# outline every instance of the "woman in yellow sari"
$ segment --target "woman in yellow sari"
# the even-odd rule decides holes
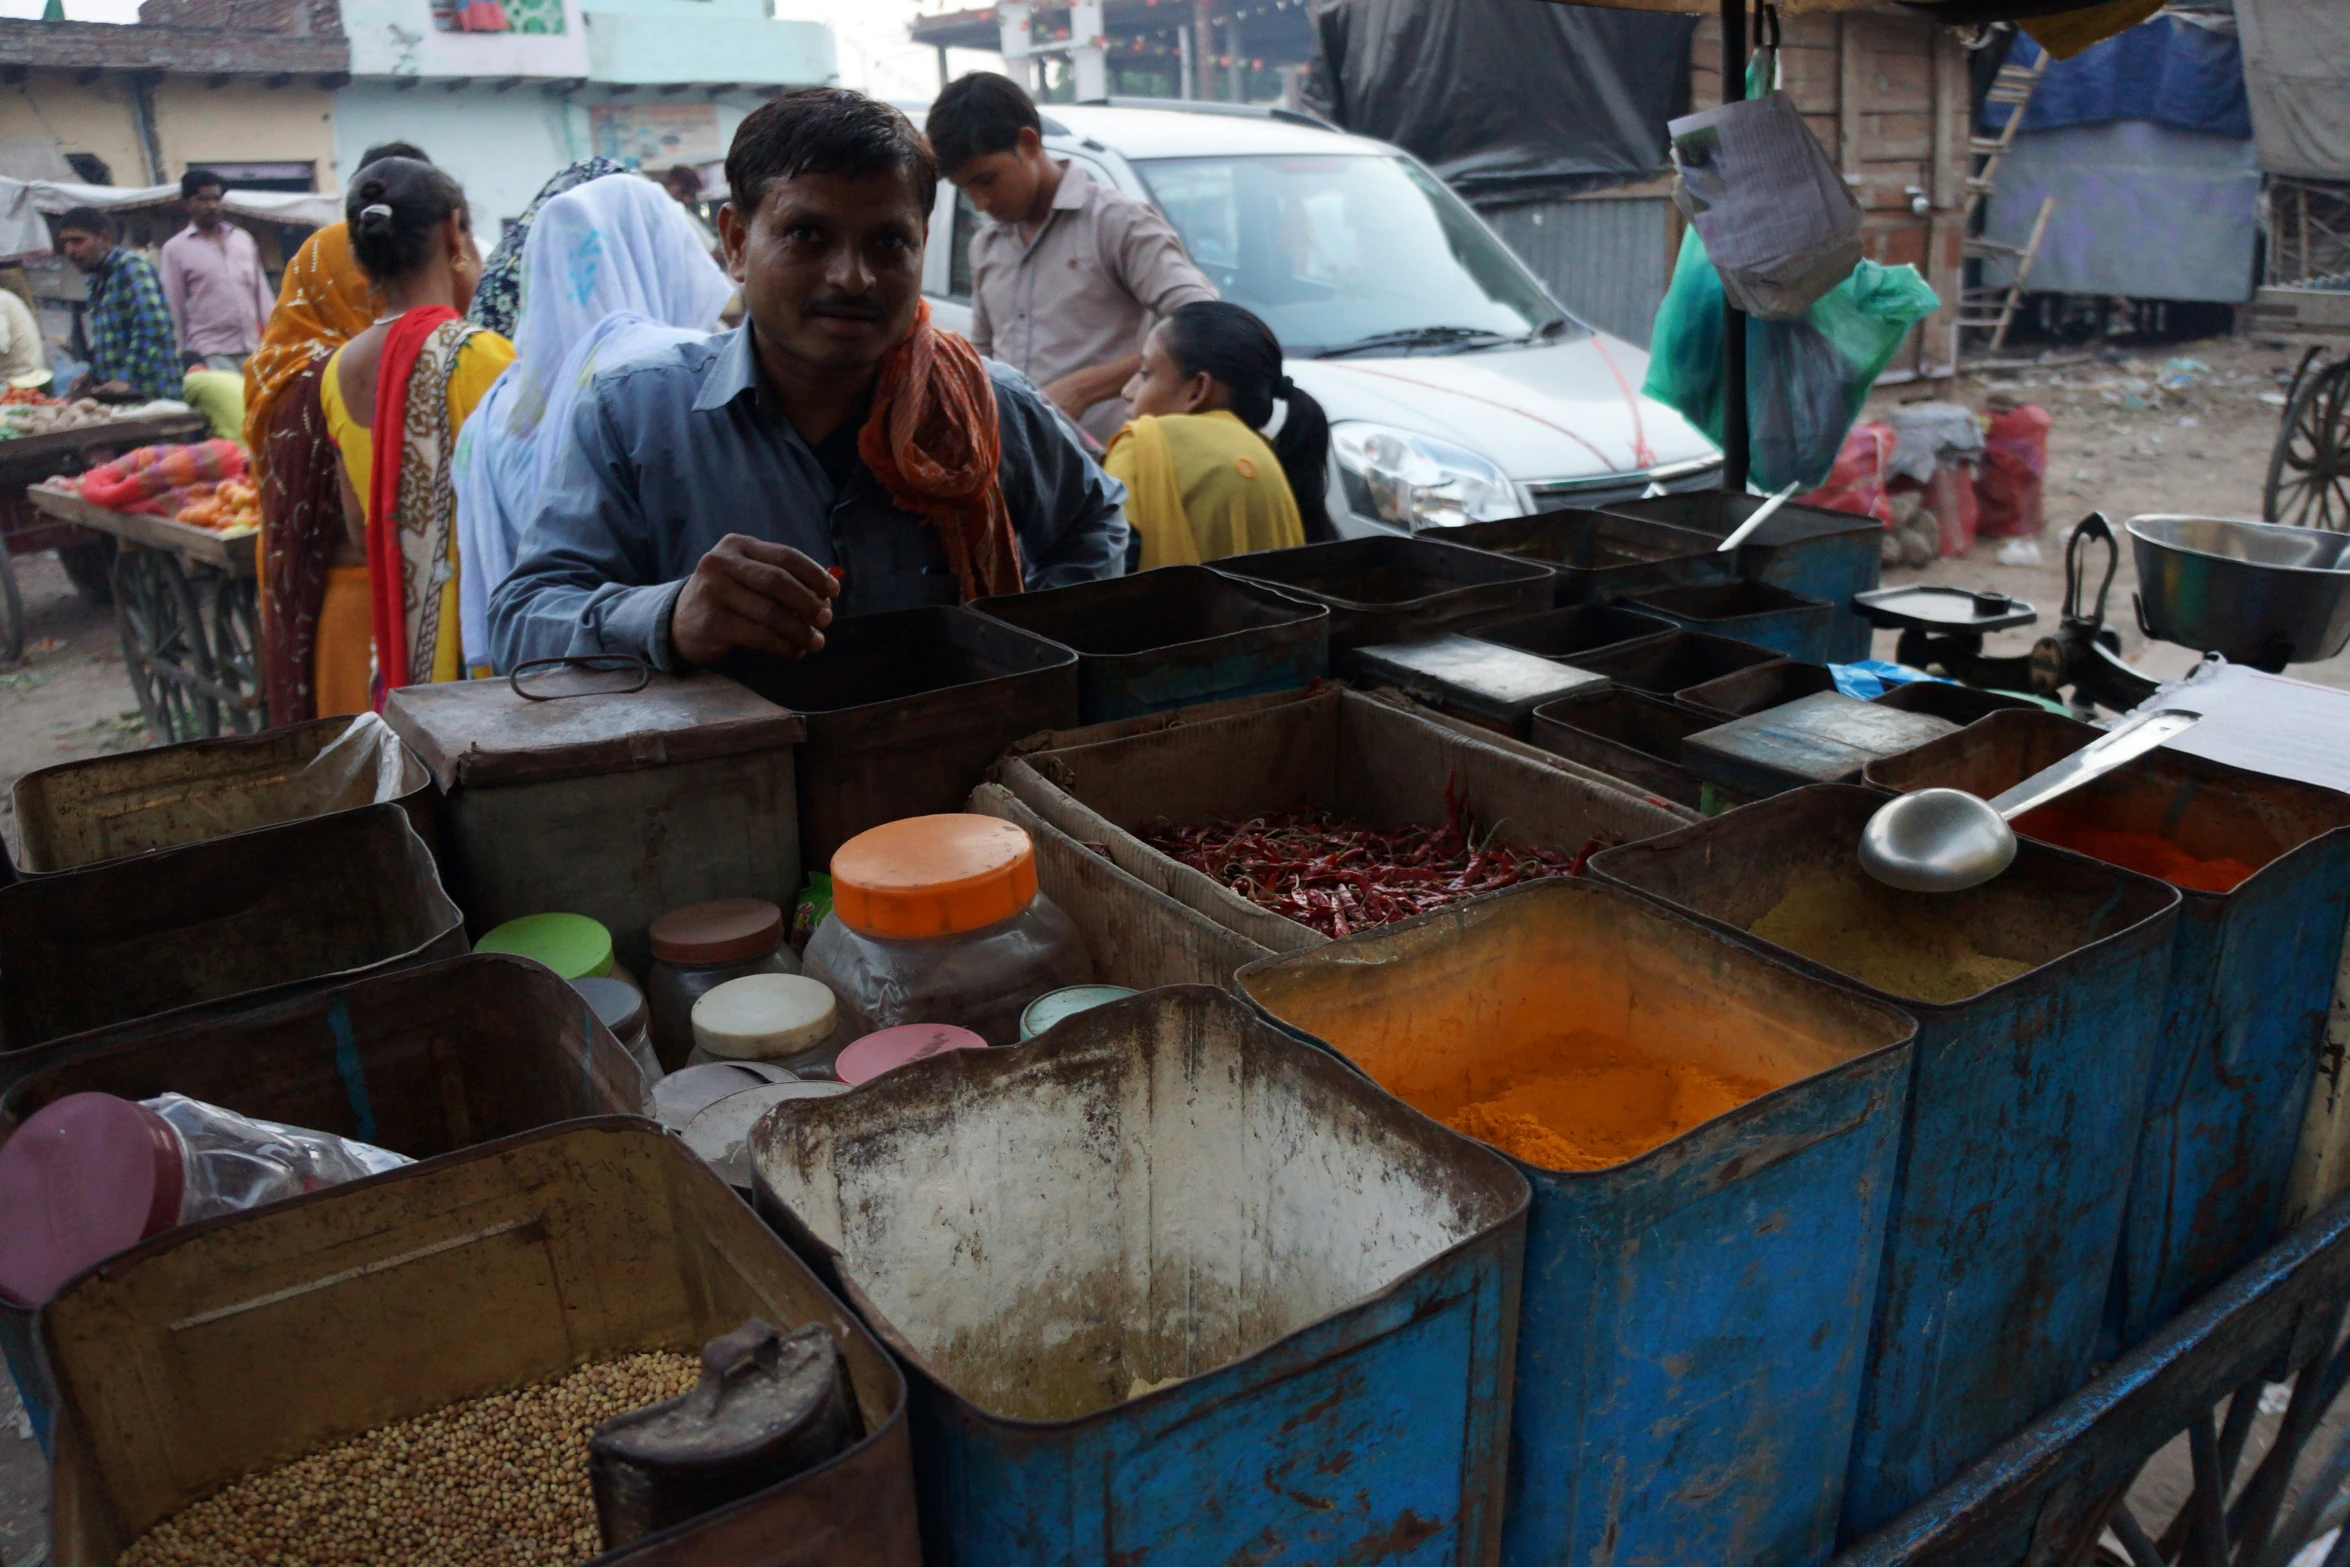
[[[374,668],[366,705],[379,710],[388,692],[403,685],[460,679],[456,507],[451,468],[459,429],[515,354],[510,341],[463,318],[482,270],[462,189],[444,171],[417,159],[391,156],[359,170],[346,201],[346,221],[354,254],[382,301],[384,313],[336,352],[325,368],[319,393],[328,431],[340,453],[345,515],[365,552]]]
[[[1242,553],[1287,547],[1333,536],[1326,512],[1328,424],[1320,405],[1286,377],[1279,342],[1264,321],[1238,305],[1210,300],[1180,307],[1148,336],[1139,369],[1123,391],[1136,416],[1113,439],[1103,466],[1127,486],[1126,514],[1140,544],[1139,569],[1201,562]]]

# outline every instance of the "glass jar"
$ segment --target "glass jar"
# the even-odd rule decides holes
[[[570,982],[636,1064],[643,1079],[645,1102],[650,1105],[652,1090],[664,1074],[651,1047],[647,1025],[648,1008],[642,993],[626,981],[607,977],[589,977]]]
[[[948,1023],[969,1029],[997,1047],[1018,1042],[1021,1012],[1039,995],[1092,980],[1092,965],[1073,922],[1037,889],[1033,847],[1018,825],[972,813],[909,818],[871,829],[842,845],[832,861],[833,907],[809,941],[805,972],[832,988],[840,1013],[840,1037],[849,1038],[908,1023]]]
[[[646,986],[652,1043],[662,1066],[669,1071],[683,1066],[694,1044],[691,1021],[694,1004],[715,987],[734,979],[761,974],[798,974],[801,965],[787,945],[785,916],[776,903],[756,898],[734,898],[687,905],[663,913],[652,922],[648,932],[653,959]]]

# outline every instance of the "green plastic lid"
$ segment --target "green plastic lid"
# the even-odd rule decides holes
[[[1024,1009],[1021,1019],[1021,1040],[1030,1039],[1069,1017],[1107,1003],[1136,995],[1136,990],[1112,984],[1088,984],[1059,989],[1038,997]]]
[[[512,919],[486,932],[474,946],[475,953],[504,953],[535,959],[567,981],[608,976],[614,964],[611,936],[603,924],[584,916],[565,913],[544,913]]]

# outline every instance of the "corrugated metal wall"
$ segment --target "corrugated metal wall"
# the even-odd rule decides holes
[[[1670,275],[1670,199],[1662,195],[1565,200],[1480,209],[1486,220],[1571,312],[1592,325],[1645,348]]]

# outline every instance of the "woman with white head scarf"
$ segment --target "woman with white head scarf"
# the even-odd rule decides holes
[[[598,371],[715,330],[735,287],[708,254],[682,210],[657,184],[633,174],[614,173],[551,197],[539,210],[524,246],[516,358],[465,426],[453,467],[459,507],[460,615],[464,663],[478,672],[489,665],[486,605],[511,568],[546,474],[568,435],[574,404]]]

